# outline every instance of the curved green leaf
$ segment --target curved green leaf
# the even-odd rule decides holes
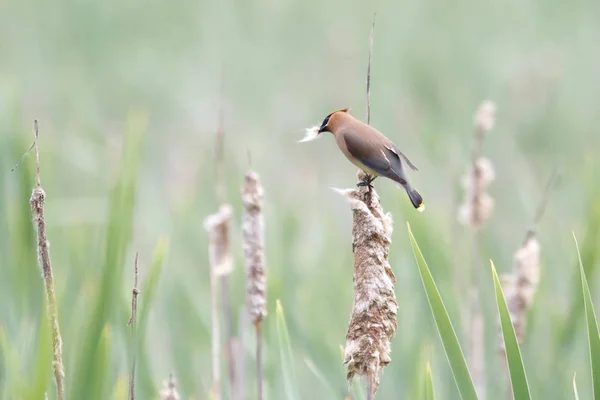
[[[277,298],[276,305],[276,317],[281,359],[281,367],[283,376],[286,398],[292,400],[299,399],[298,393],[299,393],[296,380],[293,363],[293,359],[289,334],[282,306],[280,300]]]
[[[410,228],[410,224],[408,224],[408,231],[412,247],[422,281],[433,316],[448,360],[458,389],[463,400],[468,400],[477,399],[476,391],[468,369],[467,364],[455,332],[439,292],[436,286],[430,271],[426,263]]]
[[[529,389],[518,341],[511,320],[511,316],[505,300],[500,282],[493,262],[490,260],[498,309],[499,313],[503,337],[506,351],[506,355],[514,399],[517,400],[522,400],[530,399]]]
[[[587,324],[588,339],[591,365],[594,399],[600,399],[600,336],[598,330],[598,324],[596,319],[590,292],[582,262],[578,244],[574,232],[573,234],[578,256],[583,294],[584,306]]]

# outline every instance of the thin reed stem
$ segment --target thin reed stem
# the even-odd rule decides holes
[[[138,286],[138,265],[139,253],[136,251],[134,265],[134,285],[132,291],[132,297],[131,316],[128,323],[131,327],[132,359],[132,363],[130,375],[129,388],[129,400],[135,400],[135,373],[136,367],[137,345],[136,335],[137,313],[137,298],[140,292]]]
[[[366,80],[367,112],[367,124],[371,125],[370,124],[371,114],[371,97],[370,93],[371,85],[371,66],[372,52],[374,32],[375,25],[375,21],[376,13],[373,16],[372,24],[369,37],[369,50],[368,57],[367,76]]]
[[[44,212],[45,193],[41,185],[40,170],[39,147],[38,141],[39,137],[38,125],[38,121],[34,120],[34,145],[36,157],[36,180],[37,186],[33,191],[30,201],[32,211],[35,225],[37,229],[38,262],[42,269],[47,301],[47,312],[51,325],[53,345],[53,361],[54,379],[56,384],[57,398],[60,400],[64,400],[64,380],[65,376],[62,355],[62,339],[60,330],[56,300],[53,274],[50,257],[49,244],[47,239],[46,224]]]
[[[221,304],[223,315],[223,328],[225,340],[225,349],[228,372],[228,376],[231,393],[234,393],[236,385],[236,373],[235,362],[233,352],[233,332],[232,334],[233,318],[230,297],[230,290],[229,277],[231,270],[224,272],[220,277],[221,295]],[[217,196],[220,206],[224,205],[226,201],[226,193],[224,179],[224,149],[225,145],[224,141],[225,135],[223,119],[223,104],[221,104],[219,110],[219,119],[217,131],[216,150],[217,188]],[[221,93],[221,103],[223,98],[223,93]],[[220,91],[223,92],[223,86]]]
[[[264,193],[258,173],[251,171],[246,174],[244,184],[241,190],[241,195],[244,208],[242,224],[244,257],[246,269],[246,291],[248,315],[255,327],[256,335],[257,390],[259,400],[264,399],[263,382],[262,353],[262,339],[261,322],[267,316],[266,301],[266,285],[264,242],[264,219],[262,207]]]
[[[261,324],[261,320],[259,320],[255,323],[256,339],[256,352],[257,374],[257,384],[258,400],[264,400],[263,379],[262,354],[262,339]]]

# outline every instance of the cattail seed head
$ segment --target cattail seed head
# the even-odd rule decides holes
[[[367,376],[373,383],[374,391],[378,387],[380,370],[390,362],[390,342],[394,335],[397,327],[397,304],[394,289],[395,277],[388,262],[389,248],[391,242],[392,224],[391,215],[384,213],[375,190],[364,188],[338,191],[349,199],[353,215],[353,221],[354,285],[355,297],[350,321],[347,333],[344,362],[348,369],[347,377],[350,385],[354,375]]]
[[[465,174],[461,180],[462,185],[465,189],[465,199],[458,211],[458,221],[462,224],[471,226],[475,229],[478,229],[484,221],[490,217],[494,207],[494,200],[485,190],[495,178],[495,173],[493,165],[489,159],[481,156],[477,158],[470,170]]]
[[[539,242],[534,234],[530,234],[521,248],[518,249],[514,257],[514,268],[512,273],[508,276],[504,276],[501,283],[516,335],[519,341],[523,340],[525,333],[527,314],[536,292],[539,281],[540,271],[539,261],[541,248]],[[502,338],[500,341],[501,350],[504,351],[504,344]]]
[[[251,171],[245,177],[245,181],[241,191],[242,199],[244,210],[242,225],[244,254],[246,269],[246,283],[248,312],[252,321],[256,324],[262,320],[267,314],[266,307],[266,284],[265,267],[264,244],[264,220],[262,210],[262,201],[264,192],[259,179],[259,175]]]
[[[216,276],[230,275],[233,269],[233,264],[230,250],[229,233],[229,225],[232,214],[232,207],[228,204],[222,204],[219,209],[218,212],[207,217],[204,223],[204,227],[209,233],[209,259],[213,274]]]
[[[495,122],[496,106],[494,102],[487,100],[482,102],[474,117],[474,124],[478,132],[485,133],[489,132],[494,126]]]

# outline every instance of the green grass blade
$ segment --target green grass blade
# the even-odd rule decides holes
[[[497,304],[505,347],[508,366],[513,393],[514,400],[530,399],[529,388],[526,375],[518,342],[511,320],[510,312],[509,312],[498,276],[493,262],[490,260],[491,265]]]
[[[576,374],[574,374],[573,379],[573,388],[575,400],[579,400],[578,389],[577,390],[576,379]]]
[[[276,318],[281,360],[281,367],[283,376],[286,399],[294,400],[299,399],[299,393],[294,370],[292,353],[288,330],[283,310],[281,303],[278,298],[276,305]]]
[[[580,254],[578,243],[574,233],[573,234],[578,256],[582,287],[585,313],[586,317],[588,338],[592,375],[594,399],[600,399],[600,336],[598,330],[598,324],[596,319],[590,292]]]
[[[427,400],[434,400],[435,398],[433,384],[432,372],[431,371],[430,363],[427,363],[426,367],[425,384],[425,389],[424,399]]]
[[[430,271],[408,224],[408,231],[413,251],[434,320],[448,360],[452,371],[453,376],[462,399],[467,400],[477,399],[476,391],[468,369],[467,364],[455,332],[439,292],[436,286]]]

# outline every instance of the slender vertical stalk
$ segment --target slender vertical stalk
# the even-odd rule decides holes
[[[260,320],[255,322],[256,342],[256,353],[257,375],[257,386],[258,400],[264,399],[263,378],[262,355],[262,341],[261,322]]]
[[[262,206],[264,192],[257,173],[251,171],[246,174],[244,185],[241,190],[242,201],[244,206],[242,226],[244,255],[246,270],[246,286],[248,314],[255,327],[256,335],[257,390],[259,400],[264,399],[262,357],[262,341],[261,322],[267,316],[266,303],[266,285],[264,243],[264,220]]]
[[[38,261],[42,269],[43,276],[47,301],[47,312],[51,325],[53,345],[53,361],[54,379],[56,384],[57,396],[59,400],[64,400],[64,368],[62,356],[62,338],[60,332],[58,313],[56,302],[53,273],[51,265],[49,246],[47,238],[46,225],[44,210],[45,192],[41,186],[40,169],[39,149],[38,142],[39,136],[38,125],[38,121],[34,120],[34,143],[36,158],[36,187],[33,191],[31,196],[30,203],[37,232]]]
[[[485,399],[484,352],[484,334],[483,317],[481,307],[481,298],[479,290],[481,283],[480,271],[481,267],[481,246],[480,229],[483,222],[490,216],[493,205],[493,199],[485,192],[485,188],[495,178],[491,162],[483,157],[483,142],[485,134],[492,129],[495,121],[495,104],[489,101],[484,101],[480,106],[474,117],[475,134],[470,173],[467,185],[467,194],[464,205],[459,209],[459,217],[463,223],[470,225],[473,230],[472,253],[472,266],[470,279],[468,335],[469,362],[471,366],[474,384],[481,399]]]
[[[374,14],[373,17],[371,29],[369,37],[369,43],[368,64],[367,69],[366,88],[366,92],[367,100],[366,98],[367,106],[367,124],[371,125],[370,124],[371,112],[371,98],[370,94],[371,72],[371,62],[372,54],[373,40],[375,24],[375,18],[376,14]]]
[[[140,292],[138,288],[138,263],[139,253],[136,251],[134,265],[134,285],[132,291],[132,297],[131,316],[128,323],[131,327],[132,347],[132,363],[130,375],[129,388],[129,400],[135,400],[135,371],[136,367],[137,345],[136,335],[137,313],[137,298]]]
[[[223,275],[231,273],[232,263],[229,245],[229,227],[232,211],[231,206],[225,204],[220,206],[218,212],[206,218],[204,225],[209,234],[209,251],[210,273],[211,295],[211,315],[212,337],[212,395],[215,400],[221,399],[220,386],[220,366],[221,352],[219,310],[219,280]]]
[[[233,341],[232,324],[233,318],[232,313],[229,277],[232,269],[220,275],[221,297],[221,306],[223,314],[223,326],[225,341],[225,349],[228,371],[228,376],[230,388],[230,392],[234,394],[236,383],[236,373],[235,362],[233,352]],[[219,112],[219,119],[217,132],[216,151],[217,187],[217,196],[220,206],[224,205],[226,201],[226,193],[224,181],[224,138],[225,134],[223,124],[223,106],[221,105]],[[220,96],[223,97],[223,92]]]

